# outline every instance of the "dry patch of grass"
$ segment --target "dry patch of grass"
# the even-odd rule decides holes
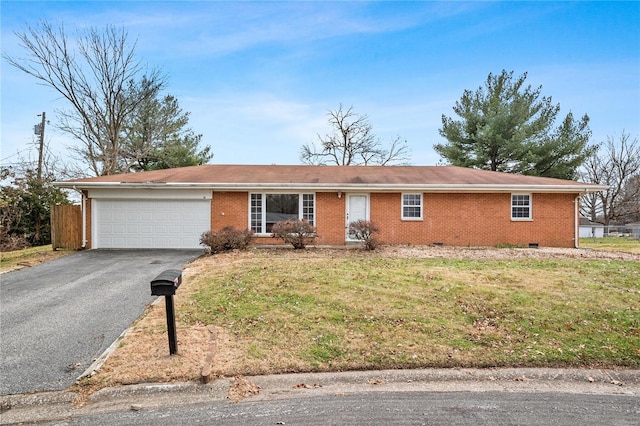
[[[21,250],[6,252],[0,252],[0,273],[22,268],[34,266],[54,259],[74,253],[74,251],[69,251],[59,250],[53,251],[51,245],[34,247]]]
[[[201,258],[189,266],[175,300],[178,325],[178,356],[169,357],[164,302],[151,307],[98,373],[87,382],[88,386],[101,386],[152,381],[198,380],[213,339],[216,345],[211,367],[214,377],[295,372],[399,368],[513,366],[543,366],[640,367],[640,257],[629,255],[622,260],[595,253],[592,259],[583,259],[584,254],[549,257],[542,251],[526,250],[517,252],[525,257],[484,258],[491,250],[451,250],[459,254],[475,254],[478,258],[439,258],[443,250],[414,248],[408,251],[392,248],[371,253],[352,250],[257,250]]]

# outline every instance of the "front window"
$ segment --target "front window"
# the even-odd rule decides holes
[[[410,194],[412,193],[406,193],[402,195],[402,219],[407,220],[421,220],[423,215],[422,210],[422,194],[420,193]]]
[[[263,199],[262,194],[251,194],[250,199],[250,229],[257,233],[261,233],[263,224],[263,217],[262,213]]]
[[[302,218],[310,222],[312,226],[314,223],[315,209],[314,194],[302,194]]]
[[[531,194],[512,194],[511,199],[511,220],[532,220],[531,203]]]
[[[274,224],[278,222],[293,219],[304,219],[314,225],[315,203],[315,199],[314,194],[276,194],[252,193],[250,196],[250,227],[256,234],[270,233]]]

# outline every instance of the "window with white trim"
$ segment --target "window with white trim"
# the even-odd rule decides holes
[[[271,233],[272,226],[278,222],[293,219],[303,219],[314,225],[315,219],[315,194],[283,193],[250,193],[250,213],[249,215],[250,229],[257,234]]]
[[[422,202],[423,198],[421,193],[402,193],[402,220],[421,220],[423,217],[423,211]]]
[[[511,194],[511,220],[531,220],[532,218],[531,194]]]

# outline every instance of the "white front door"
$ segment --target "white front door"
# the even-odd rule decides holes
[[[346,238],[349,242],[353,240],[349,234],[348,229],[350,223],[359,220],[369,220],[369,197],[365,194],[348,194],[347,196],[346,229]]]

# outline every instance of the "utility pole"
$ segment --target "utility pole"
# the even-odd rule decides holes
[[[46,113],[42,112],[41,116],[42,120],[40,124],[36,124],[34,127],[34,133],[39,136],[39,148],[37,172],[37,185],[41,186],[43,182],[42,181],[43,156],[44,146],[44,140],[46,120]],[[41,236],[43,227],[41,218],[39,213],[37,213],[34,219],[34,237],[35,241],[40,241]],[[37,190],[40,192],[41,187]]]
[[[46,119],[46,113],[44,111],[41,115],[42,119],[41,124],[35,126],[35,134],[39,136],[39,152],[37,172],[37,179],[40,183],[42,179],[42,168],[43,158],[44,142],[44,138]]]

